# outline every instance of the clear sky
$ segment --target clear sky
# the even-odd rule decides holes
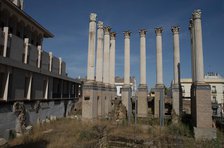
[[[86,76],[87,62],[89,13],[93,12],[97,13],[98,20],[103,21],[105,25],[111,26],[113,31],[117,32],[116,45],[116,75],[123,77],[124,65],[124,42],[123,31],[128,30],[132,31],[131,40],[131,75],[136,77],[139,83],[140,39],[138,32],[140,28],[144,28],[148,30],[146,39],[147,61],[147,82],[150,88],[154,86],[156,81],[156,44],[154,28],[162,26],[164,30],[163,35],[163,59],[164,83],[169,86],[173,78],[173,42],[171,26],[176,25],[180,25],[181,74],[181,78],[187,78],[191,77],[190,36],[188,28],[189,20],[194,9],[202,9],[202,15],[203,42],[204,56],[205,72],[217,72],[224,76],[224,65],[223,61],[224,57],[224,0],[25,0],[25,11],[56,36],[55,37],[44,41],[44,50],[48,51],[52,51],[54,55],[62,57],[66,63],[69,76],[75,78],[79,76],[83,77]]]

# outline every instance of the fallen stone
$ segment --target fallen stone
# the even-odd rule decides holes
[[[50,133],[54,130],[52,129],[50,129],[45,131],[41,132],[44,134],[46,134]]]
[[[8,141],[6,139],[2,138],[0,138],[0,148],[7,147],[8,143]]]

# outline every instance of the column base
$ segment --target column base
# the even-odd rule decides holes
[[[160,111],[161,113],[160,108],[160,101],[163,101],[163,109],[164,107],[164,99],[165,98],[162,98],[163,100],[160,100],[162,94],[163,97],[164,97],[164,86],[163,84],[157,84],[155,89],[155,93],[154,106],[154,117],[156,118],[160,117]],[[164,113],[164,109],[163,110]]]
[[[138,96],[137,111],[137,116],[140,117],[145,118],[143,117],[148,117],[148,103],[147,99],[148,95],[148,89],[147,85],[142,85],[140,84],[138,88],[137,96]]]
[[[217,137],[216,132],[216,128],[204,128],[194,127],[194,136],[196,140],[209,140],[216,139]]]

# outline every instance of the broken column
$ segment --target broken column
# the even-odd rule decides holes
[[[138,105],[137,110],[138,108],[137,114],[138,112],[138,117],[147,117],[148,111],[148,102],[147,104],[148,88],[146,82],[146,32],[148,32],[144,29],[141,29],[139,33],[140,33],[140,83],[138,89],[137,95],[138,97]]]
[[[95,13],[91,13],[90,15],[89,22],[89,33],[88,52],[88,56],[87,75],[87,81],[84,83],[83,88],[82,108],[82,118],[85,119],[92,119],[97,117],[98,108],[97,107],[97,98],[96,94],[97,90],[97,86],[94,80],[95,60],[95,50],[96,32],[96,19],[97,15]]]
[[[160,117],[164,115],[164,90],[163,77],[163,73],[162,56],[162,31],[163,31],[162,27],[158,27],[160,28],[155,28],[156,38],[156,82],[155,91],[154,108],[154,116],[156,117]]]
[[[209,140],[216,138],[216,129],[212,127],[212,117],[211,96],[211,90],[210,85],[206,84],[204,80],[204,71],[203,56],[202,35],[201,15],[201,11],[199,10],[195,10],[192,15],[193,21],[194,32],[192,32],[194,36],[194,46],[195,50],[193,54],[194,54],[195,60],[195,69],[196,74],[195,83],[193,83],[192,87],[194,87],[190,90],[194,91],[191,93],[195,95],[192,98],[192,103],[191,101],[192,107],[191,113],[192,115],[192,120],[194,128],[194,135],[197,140],[206,139],[211,139]]]
[[[174,78],[172,86],[172,103],[173,109],[175,113],[175,114],[180,115],[181,113],[181,95],[179,78],[180,74],[180,54],[179,37],[179,32],[180,28],[177,26],[173,26],[171,29],[171,30],[173,33],[173,43],[174,59],[173,66],[174,74]]]
[[[122,88],[122,102],[125,107],[126,107],[127,111],[128,118],[130,118],[131,108],[131,102],[130,98],[131,96],[130,79],[130,36],[131,32],[129,31],[125,31],[124,34],[124,84]]]

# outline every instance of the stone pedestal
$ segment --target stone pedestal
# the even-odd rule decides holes
[[[148,89],[147,85],[139,85],[138,90],[137,97],[138,95],[138,104],[137,102],[138,106],[137,109],[137,113],[138,117],[147,117],[148,115],[148,104],[147,99],[148,93]]]
[[[164,115],[164,94],[165,96],[164,89],[165,91],[164,86],[165,85],[156,85],[155,92],[154,107],[154,117],[155,117],[157,118],[161,116],[159,115],[163,112]],[[163,107],[162,106],[162,110],[160,110],[160,105],[161,103]]]
[[[97,85],[95,81],[86,81],[83,86],[83,90],[82,107],[82,118],[85,119],[92,119],[97,118],[98,109],[97,106]]]
[[[182,110],[182,106],[181,103],[182,105],[181,101],[182,103],[181,98],[181,93],[180,89],[178,85],[173,85],[172,90],[172,107],[176,114],[176,115],[180,116],[178,115],[181,115]]]
[[[105,104],[104,100],[102,99],[104,99],[103,94],[104,88],[104,84],[102,82],[98,82],[96,83],[97,87],[96,91],[97,105],[97,116],[99,119],[104,117],[105,113],[105,107],[104,109]]]
[[[126,107],[127,111],[127,115],[130,120],[131,110],[132,110],[131,105],[131,99],[130,101],[131,97],[131,89],[130,85],[124,85],[122,88],[122,104]]]
[[[211,90],[210,85],[203,83],[201,84],[192,84],[191,93],[193,95],[191,99],[191,104],[192,123],[194,127],[194,135],[196,139],[212,139],[216,137],[216,133],[214,128],[212,128],[212,117],[211,98]]]

